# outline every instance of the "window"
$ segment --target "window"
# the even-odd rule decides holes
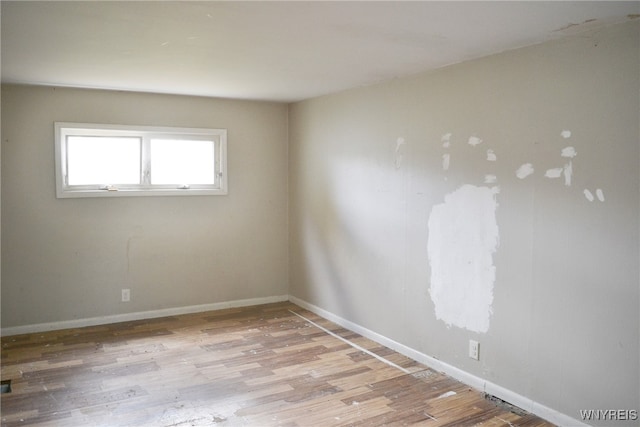
[[[227,193],[226,156],[226,129],[214,129],[103,125],[56,122],[55,126],[56,180],[58,198],[83,197],[165,195],[218,195]]]

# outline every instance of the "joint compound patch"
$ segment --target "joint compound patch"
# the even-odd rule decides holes
[[[445,322],[448,326],[452,325],[472,331],[483,333],[488,331],[492,311],[493,293],[496,271],[493,262],[493,256],[499,244],[499,233],[496,217],[497,204],[496,193],[492,188],[464,185],[445,197],[444,203],[434,206],[431,212],[428,223],[428,253],[431,270],[430,296],[435,306],[436,318]]]
[[[475,147],[483,142],[483,140],[475,136],[471,136],[468,141],[468,144]]]
[[[450,154],[447,153],[442,156],[442,167],[444,171],[448,170],[450,165]]]
[[[532,164],[530,163],[526,163],[524,164],[523,164],[518,168],[516,172],[516,176],[521,179],[524,179],[534,173],[534,169]]]
[[[403,153],[403,149],[402,149],[405,144],[405,140],[403,137],[399,137],[396,141],[395,154],[395,165],[396,169],[400,169],[402,165],[404,156]]]

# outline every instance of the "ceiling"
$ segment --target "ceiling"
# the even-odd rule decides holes
[[[408,75],[637,18],[640,13],[640,2],[609,2],[529,1],[524,2],[401,1],[383,2],[355,1],[246,2],[242,1],[150,2],[83,1],[61,2],[1,1],[1,64],[2,82],[110,89],[289,102],[296,101]]]

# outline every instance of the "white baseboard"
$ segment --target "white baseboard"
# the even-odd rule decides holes
[[[388,338],[298,298],[290,294],[289,301],[341,326],[394,350],[435,370],[443,373],[471,387],[497,397],[559,426],[565,426],[588,427],[588,425],[571,417],[494,383],[455,367]]]
[[[169,316],[194,313],[240,307],[287,301],[288,295],[246,299],[189,306],[113,315],[54,322],[2,328],[1,331],[1,336],[7,336],[48,331],[75,328],[108,324],[128,321],[148,319]]]

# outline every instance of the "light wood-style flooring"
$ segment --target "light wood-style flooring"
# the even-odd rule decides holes
[[[2,426],[310,426],[398,426],[402,425],[447,426],[552,426],[534,415],[512,412],[487,400],[483,394],[421,364],[290,303],[281,303],[42,333],[5,337],[1,339],[2,380],[11,380],[11,392],[0,395]]]

